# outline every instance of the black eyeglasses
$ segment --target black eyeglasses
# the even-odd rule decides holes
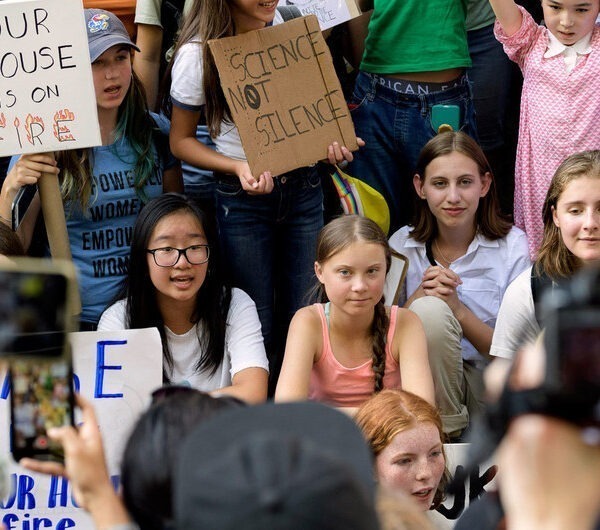
[[[175,265],[183,254],[189,263],[193,265],[199,265],[207,262],[209,258],[209,245],[193,245],[182,249],[170,247],[166,247],[154,249],[147,249],[147,252],[153,255],[154,260],[157,266],[164,267],[170,267]]]

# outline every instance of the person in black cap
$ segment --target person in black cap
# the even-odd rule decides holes
[[[356,424],[346,415],[322,404],[306,402],[280,404],[270,403],[247,408],[227,410],[198,426],[183,442],[175,472],[173,504],[176,528],[182,530],[276,529],[281,530],[379,530],[374,504],[375,483],[370,452]]]

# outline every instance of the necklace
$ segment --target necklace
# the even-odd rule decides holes
[[[439,255],[447,264],[449,267],[452,263],[452,261],[447,258],[443,253],[440,248],[436,238],[436,240],[435,239],[434,242],[436,248]]]

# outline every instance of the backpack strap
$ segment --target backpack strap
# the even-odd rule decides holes
[[[288,6],[277,6],[277,10],[280,14],[285,22],[293,19],[298,18],[303,16],[299,8],[295,6],[292,5]]]
[[[548,289],[553,288],[554,284],[551,278],[543,272],[537,274],[535,266],[532,266],[531,273],[531,289],[536,315],[536,319],[541,329],[543,326],[541,315],[539,309],[539,303],[542,293]]]

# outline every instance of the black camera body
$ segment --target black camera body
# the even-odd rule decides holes
[[[582,270],[570,280],[547,289],[542,294],[539,310],[544,328],[544,343],[546,354],[546,368],[544,382],[540,390],[546,398],[545,409],[538,412],[563,419],[581,426],[595,426],[600,428],[600,267],[590,267]]]
[[[504,436],[512,419],[523,414],[538,414],[555,417],[582,427],[600,428],[600,267],[585,268],[568,280],[552,284],[542,291],[536,313],[540,315],[544,333],[544,343],[546,355],[546,366],[543,383],[538,387],[524,390],[513,390],[507,382],[497,402],[489,404],[484,414],[475,418],[468,440],[471,444],[468,461],[463,472],[456,475],[449,488],[450,493],[462,482],[474,468],[491,456]]]

